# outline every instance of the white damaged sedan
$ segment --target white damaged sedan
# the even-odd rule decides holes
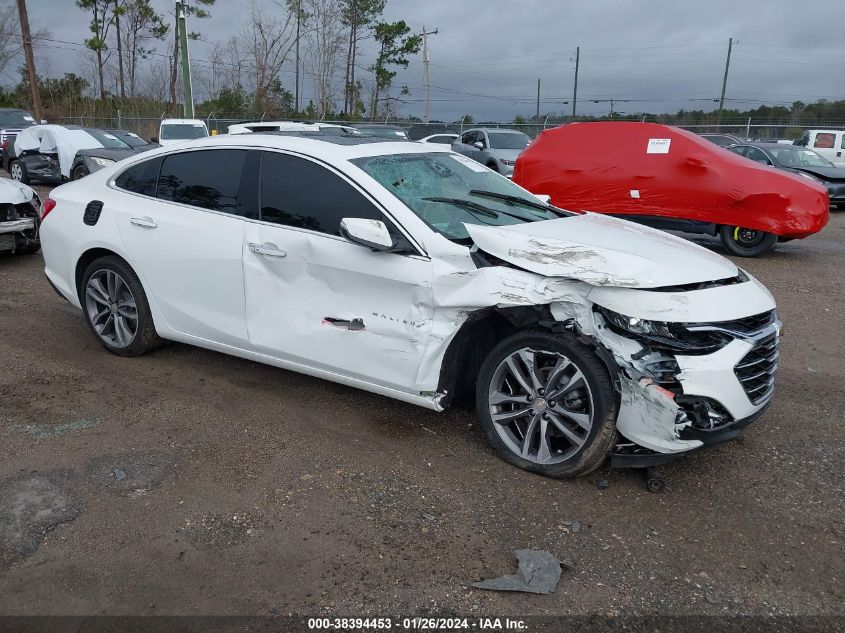
[[[578,476],[596,469],[609,455],[616,466],[653,466],[700,447],[733,439],[768,406],[774,389],[780,326],[772,296],[758,281],[721,256],[672,235],[602,215],[572,213],[553,208],[501,176],[458,154],[418,144],[340,137],[311,138],[256,134],[202,139],[148,152],[56,189],[42,207],[41,239],[48,279],[65,298],[82,309],[92,334],[110,351],[127,357],[142,354],[171,339],[327,379],[440,411],[460,397],[474,402],[488,440],[502,457],[517,466],[551,476]]]

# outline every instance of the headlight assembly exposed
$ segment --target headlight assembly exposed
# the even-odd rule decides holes
[[[514,166],[515,164],[515,160],[510,160],[502,158],[498,160],[503,164],[507,166]]]
[[[95,157],[89,157],[92,162],[100,167],[107,167],[114,164],[116,161],[111,159],[93,156]]]
[[[721,348],[731,340],[730,334],[714,331],[691,331],[682,324],[646,320],[627,316],[602,307],[597,306],[599,312],[604,318],[610,328],[618,333],[638,340],[655,349],[690,354],[702,354],[711,353]]]

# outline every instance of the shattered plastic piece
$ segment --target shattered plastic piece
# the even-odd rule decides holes
[[[118,469],[114,469],[113,473],[115,477],[118,482],[121,481],[126,478],[126,473],[122,470]]]
[[[609,488],[609,481],[604,478],[599,480],[598,479],[597,486],[600,490],[604,490]]]
[[[561,576],[561,565],[567,566],[545,551],[522,549],[514,552],[519,561],[517,574],[504,576],[479,582],[473,584],[475,588],[500,591],[513,591],[544,594],[553,593]]]

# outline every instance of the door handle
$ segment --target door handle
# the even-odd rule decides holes
[[[259,244],[250,242],[248,245],[249,249],[254,253],[268,256],[281,258],[286,257],[287,253],[279,248],[274,244],[268,243]]]
[[[150,217],[134,217],[130,219],[130,223],[137,226],[150,229],[154,229],[158,226],[156,222]]]

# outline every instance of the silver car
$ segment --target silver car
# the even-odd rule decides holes
[[[508,177],[512,177],[515,162],[520,153],[527,147],[531,140],[527,135],[519,131],[506,129],[488,128],[476,128],[464,132],[452,145],[452,150],[464,155]]]

